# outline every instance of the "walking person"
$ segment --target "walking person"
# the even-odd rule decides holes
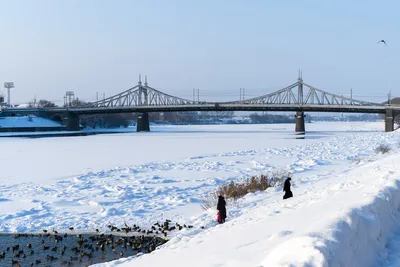
[[[283,199],[285,199],[293,197],[293,194],[290,188],[291,186],[291,182],[290,184],[291,178],[289,177],[285,180],[283,190],[285,193],[283,197]]]
[[[217,220],[220,223],[224,223],[227,216],[226,215],[226,202],[223,196],[220,195],[218,198],[217,211],[218,209]]]

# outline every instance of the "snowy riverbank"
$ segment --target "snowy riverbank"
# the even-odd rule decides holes
[[[52,120],[34,116],[22,116],[20,117],[0,117],[0,127],[4,128],[8,128],[37,127],[62,127],[61,123],[56,122]]]
[[[163,263],[173,262],[174,266],[283,266],[380,266],[380,262],[384,260],[386,252],[386,245],[394,230],[398,229],[400,224],[399,210],[400,206],[400,170],[396,170],[399,153],[395,153],[373,162],[360,164],[360,166],[324,177],[321,180],[299,186],[295,190],[295,197],[286,201],[281,200],[281,192],[260,193],[247,196],[240,206],[234,209],[234,218],[225,224],[213,226],[199,233],[190,233],[177,236],[154,253],[137,258],[123,259],[110,263],[101,264],[97,266],[159,266]]]
[[[375,148],[382,144],[390,145],[393,153],[397,149],[400,137],[397,132],[384,133],[381,123],[315,123],[307,125],[307,132],[304,140],[298,140],[293,132],[293,124],[265,125],[165,126],[154,127],[150,133],[132,133],[82,137],[70,137],[35,139],[0,139],[0,145],[7,153],[1,154],[0,195],[1,199],[0,228],[2,232],[29,231],[39,231],[44,228],[61,230],[73,226],[77,231],[106,230],[107,224],[119,225],[136,223],[147,226],[155,221],[169,218],[179,222],[193,224],[194,228],[180,231],[162,248],[153,253],[134,259],[125,259],[118,262],[131,262],[136,266],[157,266],[163,263],[172,263],[176,266],[271,266],[264,263],[282,263],[282,251],[288,245],[293,252],[304,249],[303,253],[286,253],[293,261],[306,262],[314,255],[315,263],[322,262],[333,253],[341,253],[334,248],[336,240],[345,229],[336,225],[345,225],[343,218],[352,217],[352,222],[356,222],[354,210],[363,206],[367,207],[385,186],[393,185],[398,173],[393,165],[397,156],[376,154]],[[280,188],[249,195],[234,206],[228,206],[228,222],[222,226],[215,223],[215,211],[204,212],[200,206],[201,198],[221,183],[277,169],[284,169],[293,172],[293,190],[296,197],[283,202]],[[382,231],[381,242],[389,235],[391,226],[381,223],[389,232]],[[357,254],[333,258],[349,260]],[[299,255],[304,255],[303,259],[295,258]]]

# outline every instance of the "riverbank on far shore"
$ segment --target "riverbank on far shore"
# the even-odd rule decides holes
[[[126,127],[128,128],[105,129],[85,129],[77,131],[66,131],[68,130],[60,131],[43,131],[21,132],[0,132],[0,138],[12,137],[25,138],[36,138],[53,137],[57,137],[80,136],[84,136],[102,134],[112,134],[121,133],[136,132],[136,127]]]

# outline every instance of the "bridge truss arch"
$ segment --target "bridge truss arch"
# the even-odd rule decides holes
[[[311,106],[315,105],[338,106],[383,106],[383,104],[364,101],[346,97],[328,92],[314,87],[303,82],[303,81],[300,77],[297,82],[277,91],[257,97],[256,97],[238,101],[223,102],[227,104],[244,104],[242,105],[261,104],[286,105],[295,105],[299,106],[304,105]]]
[[[303,82],[300,76],[296,82],[277,91],[257,97],[237,101],[217,102],[195,101],[174,96],[160,91],[147,85],[147,76],[143,85],[139,75],[139,80],[138,85],[116,95],[94,102],[89,103],[76,108],[96,108],[135,107],[140,107],[144,106],[153,107],[161,106],[165,107],[172,106],[177,107],[182,106],[182,107],[191,105],[194,106],[218,105],[231,104],[246,106],[256,105],[309,106],[352,106],[357,107],[380,106],[384,106],[384,104],[358,100],[341,95],[330,93],[324,90],[319,89]]]
[[[103,107],[107,108],[112,107],[126,107],[149,106],[162,106],[197,105],[206,103],[207,102],[194,101],[174,96],[167,94],[149,86],[148,87],[147,78],[146,76],[144,86],[142,83],[140,77],[139,80],[138,85],[118,94],[115,95],[96,102],[92,102],[87,104],[81,107]]]

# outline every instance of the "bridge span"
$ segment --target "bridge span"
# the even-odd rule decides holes
[[[134,112],[139,113],[137,124],[137,131],[150,131],[148,115],[149,112],[200,111],[290,111],[296,113],[296,123],[295,132],[305,132],[304,112],[330,112],[353,113],[373,113],[385,115],[385,131],[389,132],[394,130],[394,118],[400,115],[400,106],[390,105],[357,100],[324,91],[316,88],[303,82],[302,77],[298,78],[297,82],[275,92],[256,97],[238,101],[220,102],[210,102],[189,100],[173,96],[162,92],[149,86],[146,78],[143,86],[140,77],[138,85],[114,96],[95,102],[87,103],[81,106],[60,108],[47,108],[37,109],[15,108],[9,108],[3,111],[7,114],[16,113],[36,113],[65,114],[68,118],[67,126],[68,130],[79,130],[80,126],[79,121],[79,115],[98,114],[123,113],[130,113]]]

